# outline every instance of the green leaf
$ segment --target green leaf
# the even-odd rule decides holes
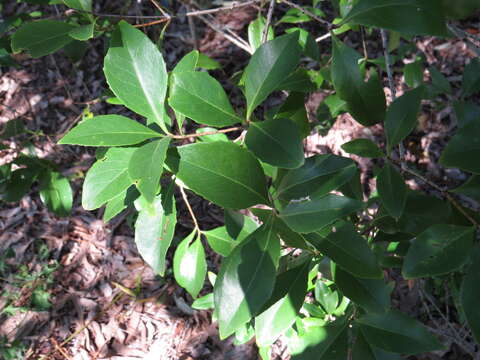
[[[167,73],[164,61],[160,52],[144,33],[122,20],[118,25],[118,32],[112,41],[104,62],[104,71],[108,84],[115,95],[131,110],[146,117],[151,121],[156,121],[165,131],[165,113],[164,104],[167,88]]]
[[[90,23],[92,24],[83,25],[78,27],[73,28],[69,33],[70,36],[74,39],[81,41],[85,41],[90,39],[93,38],[94,34],[94,23]]]
[[[140,195],[133,185],[129,187],[129,188],[116,196],[112,199],[107,202],[103,216],[103,220],[105,223],[109,221],[114,217],[120,213],[126,208],[134,202]]]
[[[475,228],[444,224],[439,224],[432,226],[415,238],[412,242],[405,257],[403,265],[402,274],[407,279],[436,276],[446,274],[454,271],[461,267],[467,260],[471,252],[473,245]]]
[[[92,0],[63,0],[64,3],[69,7],[73,9],[74,9],[87,12],[92,12]]]
[[[164,188],[159,196],[157,196],[152,204],[140,209],[135,225],[135,240],[139,253],[147,264],[159,275],[164,276],[166,267],[165,260],[166,254],[172,241],[177,220],[174,194],[173,192],[174,188],[173,183],[168,187]]]
[[[201,136],[198,137],[199,140],[205,142],[209,142],[224,141],[228,143],[229,139],[226,134],[222,133],[218,133],[218,130],[214,128],[208,127],[202,127],[204,128],[199,128],[194,131],[198,134],[212,132],[214,132],[214,134],[212,134]]]
[[[347,102],[348,110],[357,122],[365,126],[370,126],[383,121],[385,117],[386,103],[384,92],[376,73],[372,73],[368,82],[364,82],[358,63],[361,56],[354,50],[350,48],[334,37],[332,42],[333,50],[333,55],[331,69],[331,75],[333,84],[337,93],[341,99]]]
[[[209,200],[223,207],[237,209],[245,208],[260,203],[268,204],[268,197],[266,189],[266,181],[260,164],[247,150],[233,143],[220,141],[209,143],[200,143],[178,147],[180,158],[177,164],[171,164],[178,178],[187,185],[190,189]]]
[[[335,266],[334,264],[333,275],[335,284],[342,293],[345,296],[368,312],[382,312],[387,310],[390,306],[390,290],[385,283],[383,279],[364,279],[357,277],[346,271],[340,266]]]
[[[463,75],[462,86],[462,96],[465,97],[470,96],[479,91],[480,91],[480,60],[477,58],[473,58],[469,64],[465,67]]]
[[[407,64],[404,67],[404,75],[405,83],[410,87],[414,88],[420,86],[423,82],[423,67],[420,61],[415,61],[415,62]]]
[[[279,240],[273,231],[272,225],[267,223],[260,227],[253,233],[239,246],[234,249],[230,256],[224,259],[214,286],[214,296],[219,325],[220,339],[226,338],[260,312],[263,306],[271,296],[274,286],[276,272],[280,255],[280,244]]]
[[[261,160],[276,167],[287,168],[297,168],[303,165],[305,160],[304,155],[302,138],[299,130],[296,124],[290,120],[286,119],[275,119],[259,122],[252,122],[249,127],[248,131],[245,138],[245,145]]]
[[[190,72],[194,71],[197,67],[198,60],[199,56],[199,52],[197,50],[193,50],[187,54],[178,62],[174,68],[171,73],[172,75],[177,74],[184,72]]]
[[[315,284],[315,288],[314,292],[315,300],[320,304],[327,314],[333,314],[338,306],[338,293],[336,290],[332,290],[322,279],[318,279]]]
[[[40,197],[42,201],[47,207],[51,211],[56,215],[61,216],[69,216],[72,207],[73,197],[72,190],[68,179],[63,176],[58,172],[49,170],[40,178]]]
[[[368,245],[367,241],[355,231],[352,223],[344,222],[334,226],[333,231],[325,236],[317,233],[305,234],[305,238],[321,252],[353,275],[362,278],[382,278],[382,271],[375,255]]]
[[[373,158],[380,158],[385,156],[383,152],[380,149],[377,144],[370,140],[365,138],[358,138],[346,143],[340,146],[342,149],[348,153],[357,155],[362,157]]]
[[[17,136],[21,134],[25,133],[25,128],[23,120],[20,118],[16,118],[9,120],[5,123],[4,123],[0,129],[0,138],[1,140],[6,139]]]
[[[446,20],[444,16],[442,6],[438,4],[438,0],[362,0],[357,2],[346,16],[342,23],[350,23],[383,28],[396,31],[410,35],[421,35],[448,36],[448,32],[446,26]]]
[[[334,322],[323,327],[317,326],[309,328],[305,333],[292,339],[289,343],[289,347],[291,350],[292,360],[309,360],[313,359],[324,360],[341,360],[347,358],[348,339],[346,330],[347,322],[343,319],[339,319]]]
[[[206,310],[213,309],[214,307],[214,298],[213,293],[210,293],[206,295],[195,300],[191,305],[193,309],[200,310]]]
[[[302,138],[306,137],[310,134],[310,130],[311,130],[305,105],[305,94],[298,92],[290,92],[284,103],[280,107],[277,112],[274,116],[275,119],[286,118],[291,120],[296,123],[300,131]]]
[[[202,53],[199,53],[198,61],[197,63],[197,67],[207,70],[212,70],[221,69],[221,67],[220,63],[213,59]]]
[[[167,137],[160,140],[153,141],[143,145],[134,152],[131,158],[128,169],[130,177],[133,181],[140,192],[148,202],[153,202],[159,186],[161,175],[163,171],[163,165],[170,142],[170,138]]]
[[[201,237],[197,235],[196,240],[192,240],[195,238],[197,232],[196,230],[180,242],[175,252],[173,263],[173,272],[177,283],[188,291],[189,294],[195,299],[203,286],[207,271],[207,267],[204,249],[201,241]]]
[[[103,158],[94,163],[87,173],[83,184],[82,199],[82,206],[87,210],[93,210],[98,208],[102,205],[127,189],[133,182],[128,173],[128,168],[129,162],[136,148],[109,148]]]
[[[225,226],[223,226],[207,231],[202,232],[206,237],[208,243],[213,250],[217,253],[225,257],[229,255],[237,244],[239,243],[229,235]]]
[[[449,0],[443,0],[442,3],[444,10],[445,15],[450,18],[459,19],[463,19],[473,15],[476,11],[480,10],[480,3],[476,0],[458,0],[453,2]]]
[[[263,102],[268,96],[272,92],[277,88],[284,79],[286,74],[290,74],[294,70],[298,63],[300,58],[300,47],[298,43],[298,33],[294,33],[279,37],[264,44],[254,53],[245,71],[245,94],[247,101],[247,118],[250,118],[255,108]]]
[[[304,165],[300,168],[288,171],[280,180],[275,194],[279,199],[286,201],[302,198],[307,196],[314,197],[318,197],[328,194],[330,191],[335,190],[350,180],[356,171],[356,166],[353,160],[348,158],[329,154],[325,155],[317,155],[306,159]]]
[[[389,154],[393,147],[399,143],[409,135],[415,128],[417,120],[417,115],[420,109],[421,102],[425,88],[421,86],[405,93],[394,101],[388,108],[385,121],[385,129],[387,140],[387,150]]]
[[[352,351],[352,360],[402,360],[401,356],[397,354],[386,352],[377,348],[370,346],[363,336],[361,332],[359,332],[356,337],[354,345]]]
[[[286,29],[286,33],[291,33],[295,31],[299,31],[299,43],[302,49],[304,54],[314,60],[319,61],[320,56],[320,52],[319,47],[314,38],[309,32],[303,29],[297,27],[293,27],[295,28]]]
[[[262,41],[264,29],[266,24],[266,20],[263,16],[259,15],[256,20],[251,22],[248,27],[248,38],[250,47],[255,51],[262,45]],[[273,28],[269,25],[267,36],[267,41],[273,40],[274,36]]]
[[[1,199],[7,202],[18,202],[30,189],[33,183],[38,176],[41,169],[37,167],[28,167],[26,168],[21,168],[11,172],[9,181],[7,183],[5,189],[1,194]]]
[[[192,71],[175,73],[172,77],[169,99],[169,104],[173,109],[198,123],[212,126],[221,127],[235,124],[243,121],[235,112],[228,99],[227,95],[218,81],[205,72],[197,72]]]
[[[468,124],[480,118],[480,106],[479,106],[473,102],[467,102],[455,101],[453,107],[454,105],[455,114],[457,118],[458,124],[457,124],[459,128],[463,128]]]
[[[383,168],[377,177],[377,190],[383,205],[391,216],[397,219],[401,217],[405,207],[407,196],[407,187],[402,176],[390,162],[386,162]]]
[[[131,119],[120,115],[101,115],[90,118],[86,118],[64,136],[59,142],[59,144],[64,144],[88,146],[116,146],[133,145],[155,137],[161,137],[162,135]]]
[[[478,300],[480,297],[480,288],[478,285],[480,282],[480,252],[478,246],[473,253],[472,262],[468,268],[462,282],[460,293],[460,302],[466,317],[467,322],[477,343],[480,343],[480,314],[478,310]]]
[[[38,20],[40,21],[27,22],[16,31],[12,37],[12,50],[15,54],[25,49],[34,58],[38,58],[55,52],[74,40],[69,36],[69,32],[76,26],[74,26],[65,22],[53,20]]]
[[[403,314],[396,310],[391,310],[384,313],[368,313],[360,317],[356,321],[369,344],[389,352],[401,353],[409,355],[414,354],[435,351],[443,348],[440,342],[419,322]]]
[[[441,72],[434,67],[429,67],[429,72],[432,80],[432,84],[435,88],[444,93],[448,94],[452,94],[452,88],[449,81],[447,79]]]
[[[297,92],[308,93],[313,92],[317,89],[317,85],[313,82],[307,70],[302,68],[299,68],[293,72],[282,81],[276,89],[277,90],[285,90],[291,92]]]
[[[279,217],[294,231],[302,233],[310,233],[321,229],[326,226],[331,224],[335,221],[359,210],[363,207],[362,202],[342,196],[334,195],[329,194],[321,198],[300,202],[293,202],[288,205],[280,212]]]
[[[308,277],[310,260],[302,264],[284,272],[277,276],[272,296],[267,305],[267,309],[255,318],[255,329],[256,341],[259,346],[267,346],[275,342],[277,338],[293,324],[304,301],[307,292],[308,284]]]
[[[455,193],[464,195],[478,202],[480,202],[480,176],[476,175],[472,175],[468,180],[468,181],[463,184],[459,187],[452,190],[450,191]]]
[[[457,132],[444,149],[440,158],[440,164],[447,167],[459,168],[463,170],[477,174],[480,174],[480,162],[478,161],[480,154],[480,121],[473,121],[457,131]]]

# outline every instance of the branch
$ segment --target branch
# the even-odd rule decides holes
[[[181,186],[179,186],[180,191],[183,199],[185,203],[191,217],[194,224],[195,229],[200,233],[201,231],[198,222],[191,206],[188,200],[187,196],[183,187]]]
[[[265,23],[265,28],[263,29],[262,40],[261,39],[262,44],[266,42],[268,37],[268,29],[271,23],[273,12],[275,4],[275,0],[270,0],[269,11],[268,9],[266,24]]]
[[[298,10],[304,14],[312,18],[322,24],[327,26],[329,30],[337,27],[337,26],[319,17],[311,12],[296,4],[288,0],[278,0],[288,5],[289,6]]]
[[[181,135],[170,135],[171,138],[176,139],[186,139],[194,137],[199,137],[209,135],[214,135],[219,134],[232,132],[241,130],[245,129],[241,126],[237,127],[235,127],[224,129],[223,129],[216,131],[205,132],[201,133],[197,133]]]

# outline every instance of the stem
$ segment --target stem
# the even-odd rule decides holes
[[[266,42],[268,37],[268,29],[271,23],[273,12],[275,4],[275,0],[270,0],[269,11],[268,9],[266,24],[265,23],[265,28],[263,29],[262,40],[262,44]]]
[[[214,135],[219,134],[232,132],[242,130],[245,128],[241,126],[238,127],[234,127],[225,129],[223,129],[216,131],[205,132],[201,133],[197,133],[181,135],[169,135],[171,138],[176,139],[185,139],[193,137],[199,137],[207,135]]]
[[[324,25],[325,25],[330,29],[336,28],[336,25],[333,24],[319,17],[311,12],[296,4],[287,0],[278,0],[288,5],[289,6],[298,10],[304,14],[310,17]]]
[[[183,199],[186,205],[191,217],[194,224],[195,229],[198,233],[202,233],[201,232],[198,222],[191,206],[188,200],[187,196],[183,187],[181,186],[179,186],[180,191]]]

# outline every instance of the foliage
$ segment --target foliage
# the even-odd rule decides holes
[[[412,174],[396,151],[415,128],[422,101],[434,101],[445,93],[453,97],[451,84],[438,69],[429,70],[433,81],[429,84],[417,76],[419,63],[404,69],[407,85],[414,86],[388,105],[375,64],[389,66],[384,60],[364,58],[340,39],[341,33],[358,29],[388,29],[393,36],[407,40],[413,35],[451,36],[446,24],[449,5],[441,8],[435,0],[360,0],[352,2],[332,1],[339,12],[333,32],[331,58],[320,59],[311,35],[302,27],[278,36],[269,28],[266,44],[260,40],[267,21],[260,17],[249,26],[250,47],[256,50],[236,83],[245,96],[245,108],[235,109],[219,81],[205,71],[205,62],[196,50],[188,54],[168,73],[160,50],[143,32],[120,20],[112,34],[103,69],[109,86],[119,102],[146,119],[143,124],[116,114],[86,118],[61,139],[61,144],[99,147],[97,159],[88,172],[83,184],[82,205],[90,211],[106,205],[104,220],[108,220],[128,207],[136,207],[135,240],[141,256],[160,276],[166,273],[166,254],[172,242],[176,221],[174,188],[187,189],[225,209],[225,226],[204,232],[194,218],[195,229],[176,246],[173,262],[174,279],[195,299],[193,306],[198,309],[214,308],[221,339],[234,334],[244,342],[255,335],[263,357],[269,358],[269,347],[283,333],[288,340],[293,359],[345,359],[350,351],[353,359],[398,359],[400,354],[408,355],[442,349],[441,343],[418,321],[392,308],[390,301],[391,285],[384,280],[384,270],[399,267],[406,279],[459,275],[464,278],[460,293],[460,310],[478,341],[480,322],[476,306],[479,260],[477,234],[479,217],[461,205],[450,192],[440,188],[443,200],[408,189],[404,179]],[[368,139],[356,139],[343,145],[344,150],[359,156],[383,159],[377,173],[378,193],[365,200],[360,189],[357,164],[349,158],[332,155],[304,157],[302,143],[313,127],[306,117],[305,95],[321,86],[335,91],[327,111],[332,117],[347,110],[362,126],[384,125],[386,144],[376,144]],[[478,109],[468,98],[480,91],[477,59],[465,68],[461,97],[454,102],[459,111],[459,128],[442,153],[441,164],[473,173],[469,181],[454,192],[479,199],[478,162],[480,134]],[[97,36],[103,29],[92,14],[89,0],[64,2],[79,12],[66,22],[46,20],[25,23],[12,36],[12,50],[27,50],[33,57],[46,55],[72,42]],[[224,258],[210,294],[202,291],[207,270],[203,238],[213,250]],[[7,191],[10,200],[18,199],[39,175],[27,165],[18,171],[1,171],[27,183],[15,198]],[[261,110],[266,99],[280,89],[290,94],[279,108]],[[279,22],[283,24],[300,24],[313,20],[309,15],[292,9]],[[307,70],[301,66],[305,55],[317,63],[321,70]],[[250,209],[261,221],[261,225],[233,210]],[[182,134],[185,124],[191,129],[193,122],[207,133]],[[313,1],[309,14],[322,17],[318,1]],[[47,203],[64,204],[48,190]],[[49,183],[59,182],[59,176],[51,172]],[[242,135],[235,139],[224,134],[230,132]],[[329,263],[332,270],[319,270]],[[38,46],[52,36],[47,46]],[[236,125],[219,132],[215,129]]]

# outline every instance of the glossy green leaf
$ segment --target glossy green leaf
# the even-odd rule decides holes
[[[179,179],[187,185],[190,189],[209,200],[223,207],[237,209],[244,208],[261,203],[269,203],[266,188],[266,181],[261,166],[251,153],[234,143],[220,141],[222,142],[200,143],[178,147],[180,158],[176,164],[172,162],[171,166]]]
[[[103,221],[106,222],[110,221],[113,218],[120,213],[135,201],[140,195],[133,185],[126,190],[116,196],[107,202],[103,216]]]
[[[442,6],[438,4],[438,0],[361,0],[356,3],[343,20],[344,23],[351,23],[388,29],[411,35],[424,35],[447,36],[446,20],[444,16]]]
[[[400,355],[388,352],[374,347],[369,344],[368,343],[360,331],[355,338],[355,343],[352,350],[351,360],[402,360],[402,357]]]
[[[83,184],[82,199],[82,206],[87,210],[92,210],[96,209],[102,205],[127,189],[133,182],[128,173],[129,162],[136,148],[109,148],[103,158],[94,163],[87,173]]]
[[[315,284],[314,295],[316,301],[320,304],[327,314],[333,314],[338,306],[338,301],[339,299],[337,290],[332,290],[322,279],[318,279]]]
[[[348,110],[357,122],[365,126],[371,126],[384,120],[386,108],[386,101],[383,89],[376,73],[372,72],[369,81],[365,82],[359,68],[358,62],[361,57],[356,51],[350,48],[334,37],[332,42],[333,50],[333,55],[331,69],[331,75],[333,84],[338,95],[342,100],[346,101]]]
[[[480,297],[480,287],[477,285],[480,284],[480,252],[478,246],[473,253],[472,262],[468,268],[462,282],[460,294],[460,302],[468,324],[477,343],[480,343],[480,314],[478,305],[478,301]]]
[[[385,121],[385,129],[387,140],[387,150],[389,154],[393,147],[399,143],[409,135],[415,128],[417,121],[417,115],[420,109],[421,102],[425,88],[421,86],[413,90],[408,91],[394,101],[388,108]]]
[[[409,355],[414,354],[435,351],[444,348],[441,344],[421,323],[403,314],[396,310],[391,310],[384,313],[368,313],[355,320],[369,344],[389,352],[400,353]]]
[[[162,190],[161,194],[156,197],[152,205],[149,204],[140,210],[135,225],[135,240],[139,253],[147,264],[160,276],[164,276],[166,267],[165,258],[173,237],[177,220],[175,202],[173,191],[174,188],[173,183],[169,186]]]
[[[382,272],[375,255],[368,245],[366,240],[357,233],[352,223],[347,222],[341,223],[334,225],[333,231],[324,237],[318,233],[305,234],[305,238],[317,248],[321,252],[349,272],[354,275],[361,278],[382,278]]]
[[[225,257],[231,253],[233,249],[238,243],[229,235],[225,226],[223,226],[207,231],[202,232],[206,237],[208,243],[213,250],[217,253]]]
[[[38,20],[40,21],[27,22],[22,26],[13,34],[11,46],[14,53],[17,53],[25,49],[33,58],[38,58],[55,52],[74,40],[69,35],[69,33],[75,26],[62,21],[50,20]]]
[[[324,360],[341,360],[347,358],[348,343],[346,329],[348,323],[343,319],[338,319],[333,323],[321,327],[317,326],[309,328],[304,334],[295,337],[289,342],[289,346],[292,355],[291,360],[309,360],[313,359]]]
[[[64,4],[73,9],[89,12],[93,11],[92,10],[92,0],[63,0]]]
[[[245,138],[245,145],[261,160],[276,167],[287,168],[297,168],[304,164],[304,154],[302,138],[297,125],[289,119],[274,119],[260,122],[252,122],[249,127],[248,131]]]
[[[407,196],[407,187],[402,176],[390,162],[386,162],[383,168],[377,177],[377,190],[383,205],[391,216],[397,219],[401,217],[405,207]]]
[[[192,308],[198,310],[206,310],[213,309],[214,307],[214,298],[213,293],[210,293],[206,295],[195,300],[192,304]]]
[[[403,276],[408,279],[415,278],[436,276],[449,273],[458,269],[467,261],[472,249],[474,238],[474,227],[468,227],[444,224],[438,224],[431,227],[419,235],[412,241],[404,260],[402,272]]]
[[[90,39],[93,38],[94,34],[94,23],[90,23],[92,24],[83,25],[78,27],[73,28],[69,33],[70,36],[74,39],[81,41],[85,41]]]
[[[221,69],[221,66],[219,62],[202,53],[199,53],[198,61],[197,63],[197,67],[207,70],[212,70]]]
[[[313,82],[307,70],[299,68],[293,72],[282,81],[276,89],[277,90],[283,90],[291,92],[296,92],[309,93],[314,91],[317,89],[317,85]]]
[[[292,199],[299,199],[308,196],[313,197],[317,197],[328,194],[331,191],[337,189],[350,180],[355,173],[356,167],[354,161],[348,158],[329,154],[325,155],[317,155],[306,159],[304,165],[300,168],[288,171],[280,180],[276,190],[275,196],[283,200],[288,201]]]
[[[165,129],[165,113],[164,104],[167,88],[167,73],[164,61],[159,50],[144,33],[122,20],[118,25],[118,32],[113,38],[104,62],[104,71],[108,84],[115,95],[131,110],[146,117],[151,121],[157,122],[161,127]]]
[[[390,290],[385,283],[383,279],[363,279],[353,275],[345,270],[340,266],[334,266],[333,274],[334,282],[340,291],[353,302],[369,312],[382,312],[387,310],[390,306]]]
[[[469,180],[460,186],[452,190],[450,191],[452,192],[464,195],[471,198],[478,202],[480,202],[480,176],[478,175],[474,175],[467,179]]]
[[[292,27],[294,28],[286,29],[286,33],[291,33],[295,31],[299,32],[299,43],[302,49],[304,54],[314,60],[319,61],[320,56],[320,52],[319,47],[313,36],[307,31],[303,29],[296,27]]]
[[[409,87],[414,88],[420,86],[423,82],[423,67],[420,61],[415,61],[413,62],[405,65],[404,68],[404,76],[405,82]]]
[[[213,126],[221,127],[235,124],[243,121],[235,112],[230,103],[227,96],[220,83],[212,77],[207,72],[176,72],[172,77],[171,88],[169,98],[169,104],[173,109],[198,123]]]
[[[480,117],[480,106],[479,106],[473,102],[466,102],[456,101],[453,105],[458,124],[457,124],[459,128],[462,128],[474,121],[477,121]]]
[[[70,213],[72,208],[73,196],[72,190],[68,179],[63,176],[59,173],[55,171],[48,171],[40,178],[40,197],[42,201],[47,207],[51,211],[58,216],[68,216]]]
[[[358,138],[351,141],[341,145],[341,148],[348,153],[357,155],[362,157],[373,158],[380,158],[385,156],[378,146],[378,145],[369,139],[363,138]]]
[[[277,276],[274,289],[271,298],[267,304],[268,308],[255,318],[255,329],[256,341],[259,346],[267,346],[275,342],[277,338],[293,324],[304,301],[307,292],[308,284],[307,284],[310,261],[306,262],[284,272]]]
[[[463,75],[462,86],[462,96],[465,97],[473,95],[475,93],[480,91],[480,60],[474,57],[466,67],[465,67]]]
[[[163,165],[170,142],[170,138],[167,137],[160,140],[153,141],[143,145],[134,152],[131,158],[128,169],[130,177],[135,183],[135,185],[148,202],[153,202],[159,186],[161,175],[163,171]]]
[[[176,65],[172,71],[172,74],[178,74],[184,72],[191,72],[196,70],[199,56],[199,54],[198,50],[193,50],[184,56]]]
[[[453,138],[449,141],[446,147],[443,151],[440,160],[441,164],[447,167],[459,168],[463,170],[477,174],[480,174],[480,162],[478,161],[480,154],[480,121],[473,121],[457,131]]]
[[[214,295],[216,312],[218,317],[220,337],[222,339],[226,338],[260,312],[263,306],[271,296],[274,286],[276,272],[280,255],[280,243],[271,225],[267,223],[259,228],[253,233],[224,260],[220,269],[214,288]]]
[[[207,267],[204,250],[200,236],[196,236],[196,230],[180,242],[176,249],[173,261],[173,271],[176,282],[181,286],[186,289],[193,298],[196,298],[203,286],[207,271]]]
[[[259,48],[262,44],[263,35],[266,23],[266,19],[260,15],[257,19],[251,22],[248,27],[248,38],[250,47],[255,51]],[[269,25],[267,36],[267,41],[273,40],[274,36],[273,28]]]
[[[300,47],[298,43],[298,34],[294,33],[279,37],[264,44],[254,53],[245,71],[245,94],[247,101],[247,118],[250,118],[255,108],[263,102],[280,84],[284,79],[286,74],[290,74],[294,70],[298,63],[300,58]]]
[[[310,233],[321,229],[326,226],[331,224],[335,221],[359,210],[363,207],[362,202],[342,196],[329,194],[321,198],[316,198],[310,201],[294,202],[290,203],[280,212],[279,217],[293,230],[302,233]]]
[[[275,119],[286,118],[291,120],[296,123],[298,127],[303,138],[307,137],[310,133],[311,129],[305,105],[305,94],[298,92],[291,92],[285,101],[280,107],[277,112],[274,116]]]
[[[86,118],[64,136],[59,142],[59,144],[64,144],[90,146],[116,146],[133,145],[144,141],[150,138],[160,137],[162,135],[131,119],[120,115],[101,115],[90,118]]]
[[[430,67],[429,70],[430,75],[432,80],[432,84],[435,88],[444,93],[448,94],[452,94],[452,88],[450,83],[444,75],[438,70],[434,67]]]

